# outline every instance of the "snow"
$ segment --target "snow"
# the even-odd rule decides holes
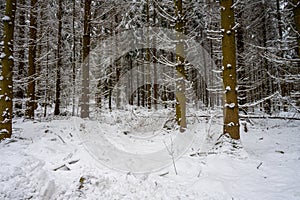
[[[4,16],[2,19],[2,21],[10,21],[12,19],[8,16]]]
[[[231,87],[230,86],[226,86],[225,90],[227,91],[231,91]]]
[[[105,133],[109,142],[118,148],[118,152],[125,150],[131,153],[146,154],[153,152],[155,147],[164,148],[158,142],[163,136],[159,131],[164,120],[141,124],[131,120],[129,116],[122,118],[120,114],[104,114],[96,120],[84,120],[76,117],[49,121],[24,121],[20,119],[14,120],[14,133],[12,138],[4,140],[0,144],[1,157],[0,180],[0,199],[127,199],[171,199],[201,199],[205,200],[244,199],[284,199],[295,200],[300,198],[300,137],[299,133],[300,121],[267,119],[250,119],[252,124],[247,123],[248,132],[241,131],[241,141],[233,141],[224,136],[217,140],[222,130],[222,119],[213,117],[206,119],[195,120],[188,128],[189,133],[196,132],[193,142],[175,161],[175,167],[171,162],[164,167],[144,173],[127,172],[104,165],[106,161],[99,161],[99,158],[105,158],[92,152],[88,145],[92,145],[92,140],[97,144],[101,144],[101,138]],[[128,162],[115,153],[120,164]],[[154,123],[154,134],[149,131]],[[144,129],[144,134],[136,134]],[[167,137],[172,132],[165,132]],[[96,140],[96,132],[100,138]],[[136,111],[135,115],[141,114]],[[178,175],[174,174],[176,169]],[[189,119],[190,124],[193,119]]]
[[[0,132],[0,134],[4,134],[8,133],[8,130],[6,129],[1,129]]]
[[[6,54],[2,52],[0,56],[0,59],[3,59],[6,55]]]
[[[230,126],[234,126],[234,122],[231,122],[226,125]]]
[[[5,124],[6,123],[10,122],[11,120],[7,118],[5,118],[1,123]],[[9,116],[9,113],[8,114]]]
[[[231,104],[225,103],[224,107],[225,105],[225,107],[234,108],[235,107],[235,103],[229,103]]]

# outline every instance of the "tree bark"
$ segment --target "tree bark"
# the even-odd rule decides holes
[[[176,33],[176,38],[177,42],[176,43],[176,69],[177,73],[176,82],[176,119],[181,131],[184,131],[187,126],[186,121],[186,104],[185,87],[186,75],[184,63],[185,61],[184,49],[183,36],[185,27],[184,20],[184,15],[183,11],[182,0],[175,0],[176,23],[175,27]]]
[[[149,33],[150,23],[150,10],[149,12],[150,7],[149,0],[147,0],[146,3],[146,21],[147,31],[147,35],[146,44],[147,42],[146,57],[147,66],[146,75],[146,81],[147,99],[147,105],[148,109],[151,109],[152,98],[151,97],[151,88],[150,65],[150,50],[149,45],[150,47],[150,42],[149,37],[150,37]]]
[[[19,49],[18,54],[18,73],[16,79],[19,80],[23,77],[24,77],[25,65],[25,50],[24,46],[26,38],[27,38],[25,35],[25,28],[26,24],[25,22],[26,18],[26,14],[24,6],[25,6],[25,0],[19,0],[18,6],[20,10],[19,11],[19,23],[18,32],[19,30],[18,39],[18,45]],[[16,86],[16,95],[15,93],[16,98],[24,99],[24,89],[22,89],[22,86]]]
[[[72,62],[72,82],[73,86],[72,91],[72,116],[75,116],[75,101],[76,95],[75,97],[76,89],[76,55],[76,36],[75,23],[76,13],[76,9],[75,5],[76,1],[73,1],[73,6],[72,21],[73,41],[73,45],[72,52],[73,50],[72,57],[73,55]]]
[[[14,28],[14,24],[16,5],[16,0],[6,0],[6,7],[5,16],[3,19],[4,26],[3,33],[4,38],[3,39],[3,48],[2,46],[3,51],[1,54],[0,77],[0,114],[1,112],[0,119],[0,140],[6,138],[11,137],[12,133],[12,118],[13,112],[12,108],[13,108],[12,104],[13,96],[13,79],[12,81],[14,63],[13,56],[13,50]]]
[[[88,118],[89,116],[89,60],[88,56],[90,51],[90,17],[91,13],[90,10],[91,4],[91,0],[85,0],[84,15],[84,26],[83,45],[83,52],[82,59],[83,57],[82,72],[82,83],[81,112],[81,117],[84,118]]]
[[[36,83],[35,79],[36,71],[36,62],[35,64],[36,58],[36,51],[37,31],[37,7],[36,9],[37,0],[31,0],[30,17],[30,38],[29,45],[28,66],[28,75],[27,96],[27,105],[25,116],[29,119],[34,119],[35,101],[36,100],[35,93],[35,87]]]
[[[58,0],[58,10],[57,14],[58,20],[58,33],[57,37],[58,41],[57,46],[57,55],[56,74],[56,87],[55,104],[54,115],[59,115],[60,113],[60,106],[61,98],[60,100],[61,90],[61,75],[62,57],[61,53],[62,49],[62,9],[62,0]]]
[[[240,139],[239,128],[238,105],[237,100],[237,86],[236,63],[236,56],[235,35],[235,31],[233,30],[234,24],[235,26],[234,15],[233,0],[220,0],[221,8],[221,25],[223,33],[222,41],[223,67],[223,78],[224,100],[224,118],[223,133],[226,134],[228,133],[232,139]]]
[[[300,58],[300,0],[293,0],[293,2],[294,10],[293,8],[294,16],[295,26],[298,33],[297,34],[297,40],[298,46],[297,48],[298,58]]]
[[[264,55],[266,55],[268,54],[267,43],[268,40],[267,35],[267,24],[268,22],[266,13],[267,7],[266,3],[264,2],[262,5],[262,15],[263,13],[262,22],[262,44],[264,48]],[[260,98],[265,98],[265,97],[270,95],[271,91],[271,87],[270,78],[267,73],[263,72],[263,82],[262,89],[263,87],[262,93],[262,97]],[[271,113],[271,99],[267,99],[263,104],[264,112],[270,115]],[[264,57],[262,57],[262,65],[266,72],[269,72],[271,63]]]
[[[157,67],[157,56],[156,41],[156,37],[154,37],[153,40],[153,58],[154,76],[153,74],[154,78],[153,92],[154,98],[153,103],[154,105],[154,109],[157,110],[158,98],[158,86]],[[153,14],[153,27],[155,30],[156,24],[156,7],[154,3]]]

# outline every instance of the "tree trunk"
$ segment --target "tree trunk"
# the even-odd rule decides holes
[[[184,22],[184,15],[183,11],[182,0],[175,0],[176,23],[175,27],[176,33],[176,41],[177,39],[176,48],[176,69],[177,73],[176,82],[176,119],[181,131],[184,131],[187,126],[186,121],[186,104],[185,87],[186,75],[184,63],[185,61],[184,49],[183,36],[185,27]]]
[[[26,115],[25,113],[26,118],[30,119],[34,119],[35,101],[36,100],[35,93],[35,87],[36,83],[35,79],[36,73],[36,51],[37,31],[37,0],[31,0],[30,17],[30,37],[29,46],[28,67],[28,75],[27,96],[27,102]]]
[[[154,99],[153,103],[154,105],[154,109],[157,110],[158,96],[158,86],[157,67],[157,56],[156,41],[156,37],[154,37],[153,40],[153,58],[154,76],[154,82],[153,89]],[[155,30],[156,22],[156,7],[154,3],[153,16],[153,27]]]
[[[81,117],[84,118],[88,118],[89,116],[89,60],[88,56],[90,51],[90,17],[91,13],[90,10],[91,4],[91,0],[85,0],[84,15],[84,23],[83,48],[83,52],[82,59],[83,57],[82,72],[82,83],[81,112]]]
[[[26,24],[25,22],[26,18],[25,5],[25,0],[19,0],[18,6],[20,10],[19,13],[19,25],[18,29],[19,33],[18,37],[18,45],[19,49],[18,54],[18,74],[16,78],[18,80],[22,79],[24,77],[25,65],[25,50],[24,46],[26,38],[27,38],[25,35],[25,28]],[[24,99],[24,89],[21,87],[23,86],[17,86],[16,89],[16,98]]]
[[[293,0],[294,7],[293,12],[294,12],[294,16],[295,26],[298,33],[297,36],[297,40],[298,46],[297,48],[298,58],[300,58],[300,0]]]
[[[3,51],[1,54],[0,77],[0,114],[1,112],[0,119],[0,140],[6,138],[11,137],[12,131],[12,118],[13,114],[12,110],[13,88],[13,81],[12,79],[14,62],[13,57],[13,50],[14,28],[14,24],[16,5],[16,0],[6,0],[6,7],[5,16],[3,19],[4,26],[3,33],[4,36],[3,41],[3,48],[2,46]]]
[[[280,6],[280,0],[276,0],[276,15],[278,27],[279,40],[279,44],[278,49],[279,47],[278,56],[281,58],[283,58],[282,44],[283,40],[283,35],[282,24]],[[279,93],[280,93],[282,97],[286,96],[286,83],[284,80],[282,83],[279,77],[282,77],[277,67],[276,69],[276,74],[278,78],[278,80],[276,80]],[[281,103],[282,105],[283,103],[283,110],[286,111],[288,107],[287,102],[285,99],[280,99]],[[281,110],[281,106],[278,106],[278,110],[280,111]],[[281,68],[284,66],[281,64],[279,64],[280,68]]]
[[[141,101],[141,92],[140,92],[142,88],[143,87],[139,87],[136,89],[137,101],[137,106],[140,107]],[[137,72],[136,78],[137,86],[141,85],[140,84],[139,71],[139,66],[136,60],[135,63],[135,64],[137,68],[138,74]]]
[[[49,99],[48,95],[49,79],[49,56],[47,53],[46,60],[46,72],[45,76],[44,97],[44,117],[48,116],[47,115],[47,107],[49,102],[48,101],[48,97]],[[47,36],[46,49],[48,53],[50,48],[49,41],[49,32],[47,32]]]
[[[147,0],[146,5],[146,21],[147,31],[147,35],[146,44],[147,42],[146,57],[147,66],[146,75],[146,82],[147,100],[147,105],[148,109],[151,109],[151,90],[151,85],[150,68],[150,47],[149,49],[150,44],[149,37],[150,37],[149,33],[150,21],[150,13],[149,11],[150,7],[149,0]]]
[[[235,32],[232,28],[233,28],[235,24],[234,17],[233,0],[220,0],[221,8],[221,23],[223,34],[222,40],[223,68],[223,78],[224,100],[224,123],[223,130],[224,134],[229,134],[231,138],[236,139],[240,139],[239,128],[238,106],[237,99],[237,93],[236,60]]]
[[[58,33],[57,40],[58,38],[57,49],[57,56],[56,75],[56,89],[55,104],[54,115],[59,115],[60,113],[60,106],[61,98],[60,100],[61,88],[61,75],[62,57],[61,53],[62,49],[62,9],[62,0],[58,0],[58,10],[57,14],[58,20]]]
[[[120,79],[121,73],[122,58],[118,59],[120,60],[113,61],[113,62],[115,66],[115,74],[116,76],[114,82],[114,86],[116,94],[115,95],[115,99],[116,109],[119,109],[120,107],[121,100],[120,95],[120,86],[118,83]],[[119,20],[118,18],[118,14],[115,14],[114,23],[114,29],[115,29],[113,33],[114,33],[114,39],[115,45],[114,43],[115,51],[116,55],[119,55],[118,50],[119,52],[119,41],[118,30],[116,30],[116,28],[118,25]]]
[[[272,64],[264,57],[262,57],[262,65],[264,69],[265,67],[265,72],[263,72],[263,77],[262,94],[262,98],[264,98],[270,95],[271,93],[271,87],[270,78],[267,73],[265,73],[270,71],[270,66],[268,65]],[[268,38],[267,37],[267,17],[265,13],[266,13],[267,7],[266,3],[263,3],[262,8],[262,15],[263,13],[262,22],[262,44],[264,48],[264,55],[266,55],[268,54],[267,43]],[[267,99],[263,104],[264,112],[270,115],[271,113],[271,99]]]
[[[73,1],[73,8],[72,19],[73,37],[73,45],[72,52],[73,50],[72,57],[73,55],[72,64],[72,82],[73,86],[72,95],[72,116],[75,116],[75,109],[76,87],[76,82],[75,84],[76,78],[76,36],[75,25],[76,9],[75,5],[76,1]]]

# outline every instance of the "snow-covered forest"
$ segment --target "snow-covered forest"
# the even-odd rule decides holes
[[[0,199],[104,199],[154,199],[192,199],[216,200],[233,199],[286,199],[293,200],[300,199],[300,0],[294,0],[142,0],[0,0]]]

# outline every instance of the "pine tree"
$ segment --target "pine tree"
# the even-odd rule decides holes
[[[91,0],[85,0],[84,11],[84,22],[83,49],[83,53],[82,57],[83,57],[82,77],[82,83],[81,112],[81,117],[84,118],[88,118],[89,116],[89,60],[88,56],[90,51],[90,18],[91,14],[90,10],[91,6]]]
[[[297,36],[298,47],[297,50],[298,54],[298,58],[300,58],[300,0],[293,0],[293,2],[292,2],[294,7],[293,12],[294,12],[294,16],[295,26],[298,33]]]
[[[30,36],[29,46],[28,67],[28,74],[27,95],[27,102],[26,107],[27,105],[25,116],[30,119],[34,119],[34,113],[36,102],[35,90],[36,84],[35,75],[36,77],[36,52],[37,32],[37,0],[31,0],[30,13]]]
[[[236,53],[235,38],[235,34],[234,25],[235,27],[234,15],[233,0],[220,0],[221,8],[221,29],[223,33],[222,41],[222,45],[223,63],[222,61],[223,69],[223,78],[224,100],[224,134],[228,133],[232,139],[240,139],[239,130],[238,103],[237,100],[237,86],[236,63]]]
[[[184,48],[183,37],[185,27],[184,22],[184,16],[183,9],[182,0],[175,0],[176,23],[175,27],[176,33],[176,40],[177,38],[176,47],[176,69],[177,73],[176,90],[176,119],[178,124],[181,128],[181,132],[182,131],[187,127],[186,120],[186,106],[185,85],[186,75],[184,62],[185,62]]]
[[[6,0],[6,8],[5,15],[2,19],[4,24],[3,35],[4,35],[3,42],[3,46],[1,46],[1,51],[0,58],[1,56],[0,71],[0,114],[1,112],[0,119],[0,140],[6,138],[11,137],[12,133],[12,124],[13,106],[12,102],[13,98],[13,78],[12,80],[13,72],[13,67],[14,63],[13,56],[13,49],[14,29],[14,25],[16,6],[16,0]]]
[[[17,72],[16,76],[15,76],[17,80],[21,80],[24,76],[26,68],[25,69],[26,64],[25,59],[25,50],[24,45],[25,47],[27,37],[26,34],[26,11],[24,7],[25,7],[25,0],[19,0],[18,3],[19,22],[15,27],[18,39],[17,37],[15,40],[17,45],[16,49],[18,49],[18,54],[17,58],[18,62],[17,67]],[[23,100],[25,91],[21,85],[20,83],[19,85],[15,85],[14,87],[16,91],[15,97]],[[23,108],[19,104],[19,108]]]
[[[73,83],[72,92],[72,116],[75,116],[75,107],[76,95],[75,97],[76,89],[76,31],[75,29],[76,11],[75,1],[73,1],[72,14],[72,27],[73,39],[72,56],[72,85]]]
[[[57,14],[58,20],[58,33],[57,37],[58,41],[57,46],[57,55],[56,74],[56,89],[55,102],[55,106],[54,115],[59,115],[60,113],[61,89],[61,75],[62,57],[62,53],[61,55],[62,47],[62,0],[58,0],[58,10]]]

